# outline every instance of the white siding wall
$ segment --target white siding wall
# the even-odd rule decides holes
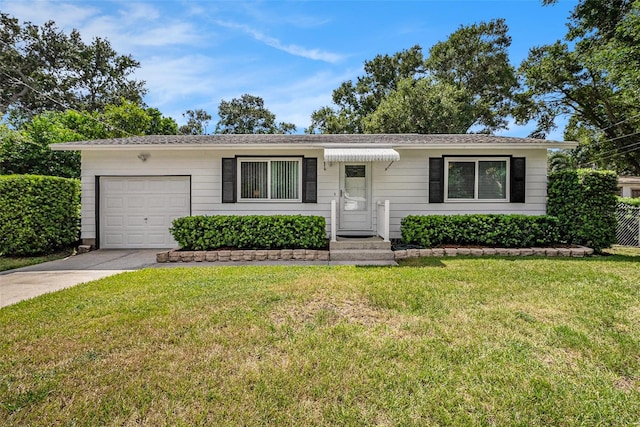
[[[400,238],[400,220],[407,215],[426,214],[443,215],[481,213],[492,213],[538,215],[546,213],[547,150],[520,150],[515,153],[505,150],[489,150],[469,149],[467,150],[449,150],[445,151],[423,150],[397,150],[400,154],[400,161],[392,165],[385,171],[389,163],[375,163],[373,169],[373,196],[374,202],[387,199],[391,201],[390,230],[392,238]],[[472,157],[479,155],[488,156],[507,156],[512,154],[516,157],[526,157],[526,203],[466,202],[448,202],[436,204],[428,204],[429,157],[439,157],[443,155],[461,155]]]
[[[191,175],[192,206],[192,215],[234,214],[295,214],[322,215],[327,219],[327,232],[330,228],[330,204],[332,199],[337,199],[339,188],[339,164],[323,164],[323,153],[322,149],[284,150],[255,150],[239,152],[210,149],[194,150],[158,150],[142,149],[138,151],[126,150],[85,151],[82,155],[82,239],[96,238],[95,209],[95,176],[130,176]],[[505,150],[481,150],[477,147],[464,150],[437,150],[411,149],[399,150],[401,160],[385,170],[389,163],[373,163],[372,173],[374,226],[376,222],[375,213],[375,202],[387,199],[391,201],[390,230],[391,238],[400,238],[400,222],[403,217],[413,214],[517,213],[530,215],[544,214],[546,210],[546,149],[509,151]],[[526,158],[526,204],[472,202],[462,202],[435,204],[428,204],[428,158],[444,155],[480,155],[512,155]],[[318,204],[297,203],[241,202],[233,204],[221,204],[221,157],[232,157],[237,154],[252,156],[305,156],[318,158]],[[141,152],[149,153],[150,157],[144,163],[136,157]]]
[[[138,151],[125,150],[117,151],[83,151],[82,156],[82,216],[81,235],[82,239],[95,239],[97,234],[95,218],[95,176],[144,176],[167,175],[191,175],[191,215],[236,214],[259,214],[263,215],[286,214],[324,215],[327,220],[327,231],[330,227],[330,202],[338,187],[337,181],[338,177],[331,168],[324,172],[322,158],[323,150],[278,150],[275,156],[305,156],[318,158],[318,203],[286,203],[242,202],[231,204],[221,204],[221,158],[226,157],[234,157],[237,152],[213,150],[151,150],[142,148]],[[261,156],[274,155],[274,151],[253,150],[245,154],[252,156]],[[136,157],[142,152],[149,153],[149,157],[144,163]]]

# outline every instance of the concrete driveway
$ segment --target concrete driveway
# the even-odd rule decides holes
[[[91,281],[126,271],[132,271],[156,265],[156,255],[159,251],[157,248],[147,250],[98,250],[84,254],[4,272],[0,272],[0,308],[43,294],[74,286],[80,283]]]

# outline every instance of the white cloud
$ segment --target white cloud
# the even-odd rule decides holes
[[[115,50],[121,53],[131,53],[137,47],[152,47],[173,46],[189,44],[194,45],[201,42],[202,36],[192,23],[171,17],[162,18],[160,11],[149,3],[112,3],[107,6],[115,5],[118,9],[102,10],[93,6],[78,6],[85,3],[73,3],[55,2],[48,0],[39,0],[19,2],[0,0],[0,8],[21,21],[30,21],[38,25],[50,20],[55,21],[58,27],[68,32],[72,29],[78,29],[86,43],[96,37],[106,38],[110,41]]]
[[[276,49],[280,50],[295,56],[332,63],[337,63],[343,59],[343,55],[324,51],[317,49],[309,49],[293,44],[286,45],[276,38],[268,36],[259,31],[252,28],[246,25],[238,24],[231,22],[216,20],[215,23],[223,27],[231,29],[236,29],[248,34],[258,41]]]
[[[157,8],[145,3],[127,3],[125,11],[124,9],[120,11],[120,16],[124,19],[129,21],[136,20],[142,20],[153,21],[158,19],[161,15]]]
[[[164,46],[186,44],[196,44],[201,40],[201,36],[195,30],[191,24],[179,22],[175,22],[168,25],[148,29],[138,34],[131,34],[132,38],[131,42],[136,45],[143,46]]]
[[[80,6],[74,3],[69,3],[55,2],[47,0],[37,0],[33,1],[0,1],[0,9],[4,12],[15,17],[21,21],[29,21],[37,25],[40,25],[51,20],[55,21],[58,27],[70,30],[70,29],[77,28],[78,24],[100,13],[100,9],[92,6]]]
[[[220,84],[213,75],[214,63],[210,58],[200,55],[188,55],[175,58],[160,56],[150,58],[144,61],[140,70],[136,73],[136,77],[146,81],[149,91],[147,103],[152,106],[162,108],[176,102],[182,102],[186,99],[206,96],[214,92],[214,88]]]

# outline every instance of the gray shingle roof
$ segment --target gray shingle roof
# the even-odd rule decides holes
[[[230,135],[161,135],[80,141],[55,145],[92,146],[144,146],[151,145],[170,146],[227,145],[260,144],[301,144],[308,145],[315,144],[320,145],[343,144],[384,145],[390,146],[401,145],[464,144],[508,144],[512,143],[525,144],[552,144],[560,142],[539,139],[510,137],[481,134],[312,134],[296,134],[280,135],[268,134],[264,135],[256,134],[232,134]]]

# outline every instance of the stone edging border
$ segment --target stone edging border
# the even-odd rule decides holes
[[[240,261],[256,261],[279,260],[314,261],[329,261],[329,251],[300,249],[284,249],[280,250],[231,250],[209,251],[182,251],[176,250],[164,251],[157,254],[156,259],[157,263],[176,262],[217,262]]]
[[[411,249],[395,251],[395,260],[400,259],[435,256],[439,257],[446,256],[469,255],[474,256],[494,255],[507,256],[531,256],[564,257],[583,257],[594,254],[594,250],[591,248],[580,246],[573,248],[476,248],[442,248],[420,249]]]
[[[290,249],[281,250],[231,250],[209,251],[186,251],[172,250],[159,252],[156,256],[157,263],[178,262],[214,262],[290,260],[303,261],[330,261],[330,252],[322,250]],[[483,256],[487,255],[514,256],[579,257],[584,257],[593,254],[594,250],[590,248],[581,246],[573,248],[448,248],[410,249],[393,251],[395,260],[409,258],[455,256],[460,255]]]

